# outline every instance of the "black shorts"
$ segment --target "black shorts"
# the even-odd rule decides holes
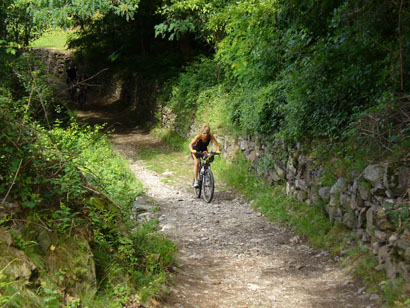
[[[196,154],[196,156],[195,157],[199,159],[201,155]],[[191,158],[194,159],[193,153],[191,151]],[[203,151],[198,151],[201,152],[207,151],[207,149]]]

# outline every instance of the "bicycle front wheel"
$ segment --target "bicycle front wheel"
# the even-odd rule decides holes
[[[203,191],[203,197],[206,202],[209,203],[212,201],[214,194],[214,177],[212,172],[211,169],[207,169],[205,172],[202,185]]]

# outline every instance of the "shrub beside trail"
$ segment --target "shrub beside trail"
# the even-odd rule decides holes
[[[67,307],[119,307],[129,303],[145,302],[162,293],[167,283],[166,269],[174,262],[175,245],[156,232],[156,221],[142,225],[130,220],[132,204],[136,197],[143,193],[143,187],[128,168],[126,161],[113,151],[107,140],[102,127],[80,126],[65,108],[62,102],[55,101],[42,72],[41,64],[26,54],[13,60],[13,64],[7,67],[12,78],[10,85],[1,84],[0,99],[0,139],[3,146],[0,150],[1,197],[0,218],[1,247],[0,278],[0,305],[6,307],[54,307],[63,305]]]

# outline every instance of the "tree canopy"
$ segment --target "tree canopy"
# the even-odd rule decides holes
[[[409,73],[410,26],[409,1],[376,1],[372,0],[350,1],[321,1],[311,0],[295,1],[265,0],[223,1],[173,1],[165,3],[159,10],[166,20],[156,27],[157,35],[169,35],[170,40],[179,37],[186,33],[195,33],[195,38],[213,45],[215,68],[223,72],[223,82],[232,85],[235,92],[227,102],[231,121],[246,133],[268,135],[279,133],[288,139],[296,139],[308,136],[315,138],[340,136],[349,124],[353,122],[364,111],[396,102],[410,90]],[[184,83],[177,86],[183,89]]]
[[[212,62],[221,84],[227,85],[232,93],[226,104],[231,123],[245,133],[266,135],[279,134],[285,138],[294,140],[303,137],[333,138],[342,135],[346,128],[363,112],[398,101],[409,92],[410,4],[408,0],[387,1],[365,0],[356,1],[278,0],[245,0],[241,1],[221,0],[177,0],[77,1],[73,0],[47,1],[9,0],[2,3],[0,30],[4,39],[0,43],[8,47],[7,52],[12,53],[12,44],[26,45],[44,29],[53,25],[74,28],[77,34],[69,41],[69,46],[78,50],[88,64],[111,66],[123,71],[149,76],[154,79],[164,76],[176,76],[184,64],[192,63],[197,56],[204,55]],[[194,99],[209,82],[203,79],[193,91],[184,91]],[[174,103],[180,99],[190,101],[180,96],[169,99],[173,106],[184,106],[184,102]],[[190,88],[188,84],[175,84],[176,88]],[[187,109],[195,109],[196,103],[187,103]],[[198,75],[187,80],[199,80],[202,76]],[[187,74],[196,74],[194,70],[187,70]]]
[[[323,141],[323,153],[341,142],[340,153],[351,159],[347,151],[382,149],[382,153],[390,151],[395,162],[407,159],[410,147],[410,0],[84,0],[3,0],[0,4],[0,76],[0,193],[2,206],[10,199],[17,202],[28,213],[24,219],[48,227],[64,237],[73,225],[84,228],[84,234],[92,234],[102,289],[115,291],[106,294],[115,301],[134,293],[134,287],[144,291],[146,297],[165,280],[161,271],[170,264],[172,247],[162,250],[163,244],[144,245],[152,239],[130,238],[117,231],[118,211],[104,210],[107,204],[128,207],[142,189],[102,138],[98,128],[81,127],[73,120],[63,101],[55,97],[49,86],[42,64],[30,54],[30,43],[48,29],[55,27],[69,28],[74,32],[67,45],[75,51],[76,59],[90,71],[108,67],[129,83],[134,83],[138,103],[152,96],[156,104],[140,110],[151,113],[168,108],[175,114],[174,129],[187,136],[193,124],[210,121],[214,132],[253,136],[263,141],[265,159],[260,159],[264,168],[272,168],[273,154],[284,145],[293,145],[301,140],[311,144]],[[1,216],[0,224],[11,224],[10,217]],[[40,297],[42,292],[55,292],[42,286],[36,291]],[[18,294],[10,288],[6,301]],[[53,287],[65,290],[59,283],[60,275]],[[50,299],[58,306],[59,298]],[[142,234],[152,234],[150,227]],[[138,120],[147,118],[144,113]]]

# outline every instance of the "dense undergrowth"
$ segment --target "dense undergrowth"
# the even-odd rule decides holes
[[[3,79],[0,85],[0,138],[2,145],[0,152],[0,193],[1,197],[0,214],[1,247],[0,270],[0,307],[121,307],[129,303],[146,302],[164,292],[167,284],[167,269],[174,261],[175,245],[156,232],[156,221],[141,225],[130,219],[133,202],[144,190],[128,167],[126,161],[113,151],[106,138],[103,127],[80,126],[66,108],[63,102],[55,99],[40,65],[29,53],[17,56],[8,53],[1,63],[2,74],[11,77]]]
[[[192,123],[209,121],[215,133],[257,136],[268,147],[267,151],[277,156],[284,143],[291,146],[301,143],[320,160],[327,161],[336,157],[348,165],[356,161],[399,161],[405,159],[410,148],[409,113],[409,58],[405,55],[410,47],[408,20],[409,2],[396,3],[385,1],[253,1],[249,0],[238,3],[229,1],[204,3],[200,1],[163,5],[163,15],[168,19],[156,30],[163,35],[185,32],[183,25],[192,23],[192,28],[201,33],[215,46],[215,53],[209,57],[201,57],[186,67],[185,71],[172,81],[166,98],[160,101],[176,115],[174,126],[183,135],[188,134]],[[205,24],[201,25],[186,17],[189,11]],[[174,25],[172,29],[165,27],[166,23]],[[269,163],[261,168],[270,168]]]

